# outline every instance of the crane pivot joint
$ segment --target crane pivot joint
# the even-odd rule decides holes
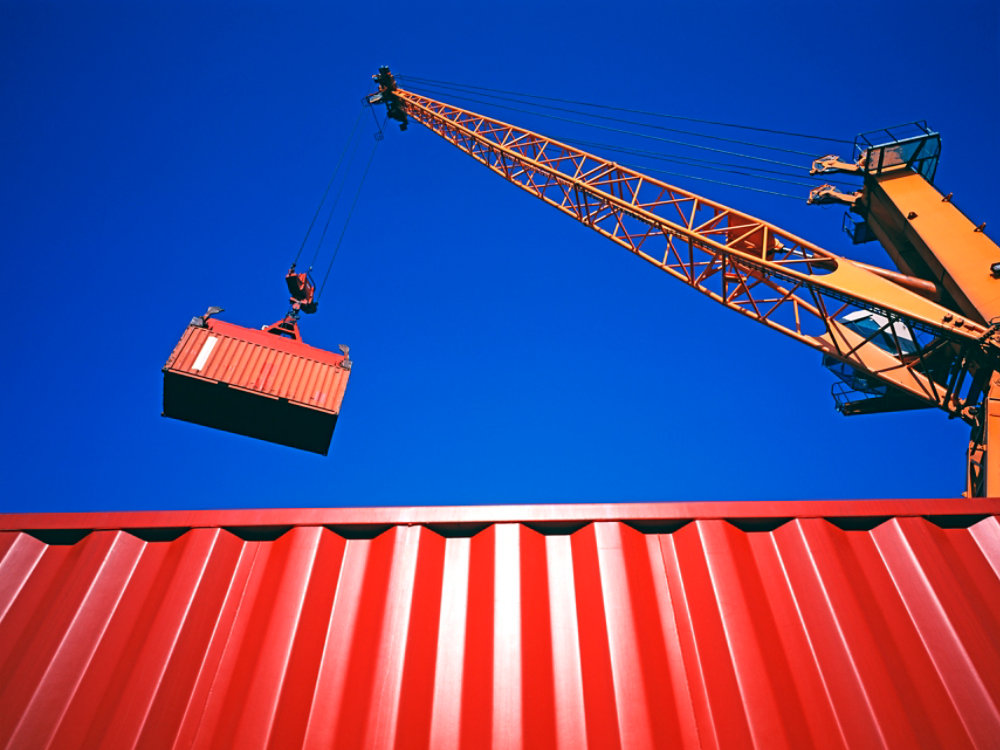
[[[836,155],[831,154],[815,159],[809,173],[812,175],[824,173],[860,173],[861,169],[860,165],[856,163],[845,162]]]
[[[818,187],[811,190],[806,203],[819,205],[826,204],[833,204],[838,203],[847,205],[853,208],[856,203],[861,197],[861,191],[849,194],[839,191],[832,185],[827,184]]]
[[[373,75],[372,79],[378,87],[379,91],[368,96],[367,100],[370,105],[385,103],[388,117],[399,122],[400,131],[406,131],[408,124],[408,119],[402,99],[396,94],[397,84],[395,79],[388,66],[380,66],[378,73]]]

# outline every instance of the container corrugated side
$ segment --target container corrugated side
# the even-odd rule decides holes
[[[909,501],[327,509],[0,516],[0,747],[435,748],[765,748],[997,748],[1000,726],[1000,501],[996,500]]]
[[[211,319],[207,327],[189,326],[166,364],[165,371],[226,384],[231,387],[286,400],[291,403],[335,413],[339,413],[350,371],[343,366],[344,356],[318,349],[296,341],[289,341],[278,336]]]

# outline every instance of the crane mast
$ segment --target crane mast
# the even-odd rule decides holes
[[[811,174],[848,173],[864,177],[863,189],[851,194],[842,194],[824,186],[813,191],[812,200],[843,203],[862,219],[849,232],[856,243],[878,240],[898,268],[907,273],[934,280],[940,291],[941,301],[952,310],[975,321],[993,326],[1000,318],[1000,249],[984,232],[985,224],[976,225],[954,205],[952,194],[943,195],[932,183],[940,150],[940,138],[922,123],[914,123],[906,133],[880,131],[892,138],[887,145],[871,141],[870,134],[859,136],[852,161],[843,161],[834,154],[815,160]],[[975,414],[968,456],[967,496],[1000,496],[1000,378],[991,372],[985,387],[986,395]],[[990,435],[996,438],[997,447],[989,452]]]
[[[386,67],[373,77],[380,89],[368,102],[386,104],[388,115],[404,129],[412,118],[497,174],[722,305],[822,352],[825,364],[849,382],[860,384],[854,399],[841,399],[841,412],[861,413],[935,407],[972,425],[967,495],[1000,495],[1000,382],[991,382],[1000,366],[1000,320],[984,302],[982,310],[960,293],[974,274],[948,274],[923,255],[888,216],[897,191],[911,195],[903,186],[903,172],[928,182],[909,162],[868,174],[863,192],[847,196],[828,188],[814,191],[813,202],[845,202],[861,208],[879,240],[898,237],[890,252],[900,271],[882,269],[841,257],[770,223],[538,133],[400,88]],[[853,170],[859,166],[830,157],[817,161],[813,171]],[[979,238],[990,244],[977,249],[998,264],[992,273],[1000,277],[1000,251],[980,230]],[[1000,280],[973,296],[1000,305]],[[995,460],[990,460],[989,433],[996,436]],[[937,234],[937,246],[949,239],[946,230]],[[884,187],[889,180],[898,181],[895,192]],[[949,221],[938,216],[935,226]],[[921,211],[930,199],[922,196]],[[863,317],[866,327],[854,323]]]

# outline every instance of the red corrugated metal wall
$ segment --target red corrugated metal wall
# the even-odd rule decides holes
[[[770,504],[770,518],[754,510],[728,520],[682,513],[691,506],[646,506],[642,519],[585,521],[586,510],[521,509],[525,522],[489,522],[484,510],[432,509],[423,515],[402,509],[388,529],[370,538],[394,511],[355,511],[350,523],[333,513],[328,524],[313,523],[317,511],[285,511],[289,530],[249,512],[241,529],[238,514],[217,514],[232,531],[199,522],[187,531],[180,515],[122,514],[112,529],[106,516],[80,539],[87,517],[0,517],[0,585],[0,746],[13,748],[132,747],[594,748],[713,747],[998,747],[1000,740],[1000,503],[950,501],[931,516],[879,516],[876,505],[842,503],[824,519],[802,509],[810,504]],[[977,516],[948,517],[959,504]],[[614,516],[598,505],[593,518]]]

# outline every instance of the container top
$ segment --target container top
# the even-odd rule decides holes
[[[311,346],[305,343],[261,330],[241,326],[214,318],[209,318],[206,322],[206,328],[217,334],[231,337],[294,355],[303,357],[329,365],[339,365],[346,357],[342,354],[332,352]]]
[[[192,509],[188,510],[0,514],[0,530],[61,529],[101,529],[300,526],[310,525],[343,526],[376,524],[441,526],[496,523],[573,524],[601,521],[619,521],[638,524],[681,523],[697,520],[730,520],[745,525],[756,520],[768,521],[770,526],[794,519],[817,518],[836,521],[854,519],[856,523],[871,526],[891,518],[918,517],[948,525],[965,518],[970,523],[989,515],[1000,516],[1000,499],[875,499],[869,500],[712,501],[631,503],[525,504],[447,506],[407,506],[339,508]]]

